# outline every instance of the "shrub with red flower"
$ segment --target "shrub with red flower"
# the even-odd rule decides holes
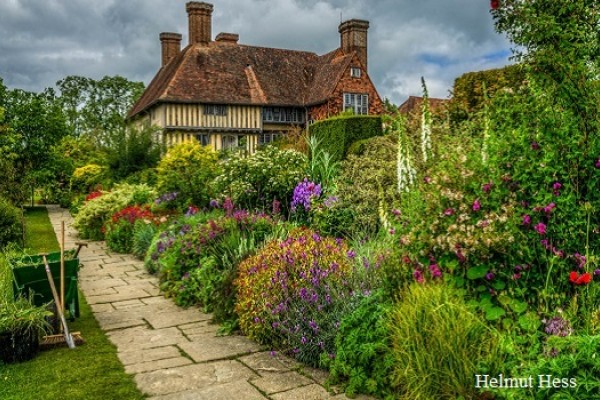
[[[158,225],[160,222],[150,210],[149,206],[142,206],[135,205],[129,206],[113,214],[110,221],[103,227],[107,244],[110,249],[119,253],[130,253],[132,249],[133,239],[133,234],[135,222],[139,220],[144,220],[148,223],[153,223]]]
[[[86,202],[102,196],[103,192],[101,191],[96,191],[89,193],[85,198],[85,200]]]

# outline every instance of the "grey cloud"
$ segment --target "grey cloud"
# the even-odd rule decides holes
[[[307,50],[322,54],[339,46],[337,27],[341,18],[362,18],[371,21],[369,33],[369,72],[382,97],[387,97],[399,104],[408,96],[421,94],[420,77],[425,75],[431,96],[446,97],[453,80],[464,72],[495,67],[507,64],[506,58],[489,56],[508,50],[509,45],[503,37],[494,32],[487,2],[468,0],[375,0],[370,1],[348,0],[214,0],[213,35],[222,32],[240,33],[240,43],[255,45]],[[3,0],[0,4],[0,74],[7,86],[39,91],[68,75],[81,75],[99,78],[105,75],[120,75],[149,83],[159,67],[160,54],[159,33],[165,31],[181,32],[187,44],[187,18],[184,0],[106,0],[102,2],[86,0]]]

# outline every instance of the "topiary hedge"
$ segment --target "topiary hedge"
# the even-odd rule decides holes
[[[313,123],[310,128],[310,134],[316,136],[320,141],[324,151],[328,152],[333,158],[336,161],[344,159],[347,153],[349,148],[355,141],[383,135],[381,116],[350,115],[342,115]]]

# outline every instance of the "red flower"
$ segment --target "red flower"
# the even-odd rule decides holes
[[[92,192],[86,196],[85,200],[86,202],[92,200],[101,196],[102,196],[103,192],[99,191],[94,191],[96,192]]]
[[[589,273],[584,273],[580,275],[575,271],[570,272],[569,280],[570,282],[576,285],[583,285],[588,284],[590,283],[592,279],[592,275]]]
[[[500,4],[500,0],[491,0],[490,3],[490,8],[494,10],[499,8]]]

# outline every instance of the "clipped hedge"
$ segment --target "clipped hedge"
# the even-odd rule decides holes
[[[328,152],[336,162],[346,157],[349,147],[356,141],[383,135],[382,121],[380,116],[356,115],[342,115],[313,123],[310,128],[310,134],[316,136],[321,142],[324,151]]]

